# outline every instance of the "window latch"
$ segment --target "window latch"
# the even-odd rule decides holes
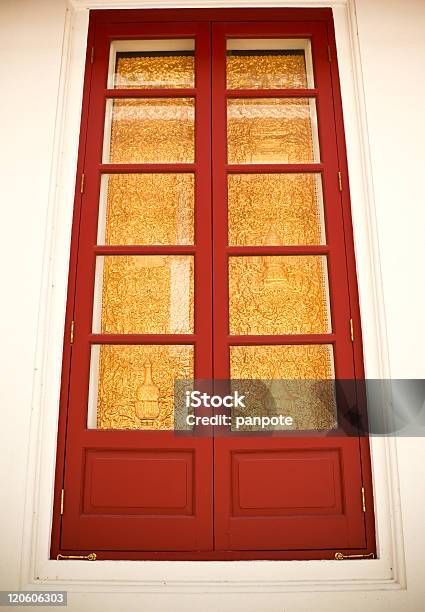
[[[78,560],[82,560],[95,561],[97,557],[96,553],[91,553],[87,555],[66,555],[58,554],[57,556],[57,560],[73,559]]]
[[[374,559],[376,554],[372,553],[366,554],[361,554],[345,555],[340,552],[336,552],[334,558],[337,560],[351,559],[362,558],[369,558]]]

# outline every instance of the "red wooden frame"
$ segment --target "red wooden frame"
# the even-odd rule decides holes
[[[197,378],[228,378],[228,351],[231,344],[293,344],[306,342],[306,336],[228,337],[227,316],[217,316],[227,302],[227,259],[229,255],[268,254],[325,254],[328,260],[333,328],[330,335],[308,335],[308,343],[331,343],[334,347],[336,375],[340,378],[360,378],[364,377],[360,321],[349,196],[348,175],[332,13],[331,9],[180,9],[176,10],[140,10],[93,11],[90,16],[77,177],[78,188],[83,171],[87,180],[84,196],[76,188],[70,263],[68,300],[66,314],[51,551],[53,559],[58,554],[86,554],[93,550],[61,540],[60,498],[65,476],[65,454],[70,468],[66,485],[68,513],[71,504],[75,518],[80,511],[77,499],[69,501],[68,490],[80,491],[82,447],[140,449],[142,433],[144,449],[174,445],[172,432],[97,431],[85,429],[88,385],[89,347],[93,344],[139,344],[150,343],[195,344]],[[211,188],[217,201],[226,202],[226,174],[234,172],[318,172],[322,175],[328,245],[279,247],[228,247],[226,206],[214,206],[213,256],[199,246],[210,241],[212,220],[207,213],[196,217],[195,246],[156,247],[126,246],[96,246],[97,212],[101,174],[116,172],[196,172],[196,202],[210,206]],[[94,262],[97,254],[183,253],[195,255],[196,310],[195,335],[98,335],[91,332],[94,274]],[[223,22],[213,24],[213,148],[206,130],[196,130],[196,155],[194,164],[102,164],[101,158],[105,101],[109,97],[194,96],[197,102],[196,116],[209,125],[211,112],[208,80],[202,70],[210,60],[208,43],[210,22]],[[287,96],[316,98],[321,158],[318,164],[250,165],[238,166],[226,164],[225,102],[227,97]],[[224,90],[224,36],[268,37],[277,35],[312,38],[316,88],[308,90]],[[109,41],[113,39],[151,37],[197,37],[197,69],[195,89],[162,90],[107,90],[106,85]],[[297,546],[284,550],[226,550],[226,541],[218,542],[219,550],[209,550],[208,537],[202,550],[173,551],[97,550],[98,558],[155,559],[296,559],[333,558],[337,548],[328,545],[320,550],[297,550]],[[212,509],[212,467],[208,456],[214,443],[218,459],[215,469],[223,474],[222,490],[216,490],[216,531],[227,529],[222,519],[229,511],[223,491],[229,486],[225,475],[229,453],[235,441],[228,438],[180,439],[181,448],[196,448],[202,460],[197,467],[204,482],[200,503],[208,517],[208,503]],[[349,448],[361,461],[361,479],[366,491],[367,511],[364,516],[364,544],[337,549],[348,554],[375,552],[374,523],[369,447],[367,438],[335,438],[331,441],[314,437],[314,448]],[[284,441],[290,448],[312,448],[312,439],[297,438]],[[212,345],[212,287],[214,283],[214,364],[207,344]],[[253,449],[251,440],[237,439],[237,449]],[[71,320],[76,320],[74,345],[68,343]],[[346,504],[356,506],[356,491],[347,491]],[[356,331],[354,343],[350,340],[348,326],[351,317]],[[337,171],[342,172],[343,192],[338,191]],[[213,153],[213,188],[210,181],[211,149]],[[95,71],[90,57],[93,46],[95,50]],[[280,442],[268,441],[271,450]],[[70,379],[75,377],[79,385],[70,385]],[[84,224],[80,219],[84,199]],[[328,44],[333,61],[328,63]],[[214,264],[214,279],[211,275],[212,260]],[[69,404],[73,412],[68,419]],[[359,514],[351,518],[358,522]]]

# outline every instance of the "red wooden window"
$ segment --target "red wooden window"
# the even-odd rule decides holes
[[[374,553],[373,511],[368,440],[360,437],[322,436],[310,431],[301,436],[178,436],[172,429],[172,383],[175,378],[195,377],[201,379],[298,377],[353,379],[364,376],[341,106],[331,10],[255,10],[93,11],[90,19],[67,308],[51,555],[135,559],[279,559],[334,558],[335,553],[365,555]],[[338,415],[307,415],[304,430],[331,428]]]

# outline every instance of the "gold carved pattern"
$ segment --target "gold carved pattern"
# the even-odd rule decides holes
[[[110,152],[110,163],[190,163],[194,161],[194,100],[190,98],[153,98],[149,99],[117,99],[113,101]]]
[[[230,333],[237,335],[330,333],[330,320],[328,303],[326,258],[322,256],[248,256],[236,257],[229,258],[229,317]]]
[[[173,345],[101,345],[99,349],[99,381],[97,403],[97,427],[103,429],[142,429],[165,430],[173,429],[174,379],[194,379],[193,360],[193,347],[186,345],[177,346]],[[150,402],[151,412],[145,410]],[[153,417],[156,411],[158,416]]]
[[[258,99],[228,99],[228,160],[231,164],[254,163],[308,163],[316,161],[313,149],[312,119],[311,114],[314,108],[306,98],[266,98]]]
[[[228,182],[229,244],[242,246],[271,244],[267,239],[271,228],[279,245],[315,245],[325,243],[321,197],[321,188],[320,175],[307,173],[304,174],[229,174]]]
[[[148,255],[144,256],[106,256],[97,260],[104,262],[103,273],[101,333],[142,334],[193,333],[194,302],[193,293],[193,256],[167,255]]]
[[[227,57],[227,87],[230,89],[241,88],[307,88],[307,79],[305,61],[304,55],[296,54],[293,55],[287,54],[278,55],[256,54],[254,50],[250,55],[236,55],[229,54]]]
[[[194,81],[195,59],[193,55],[165,55],[157,56],[144,54],[139,56],[117,57],[115,80],[115,88],[187,88],[194,87]]]
[[[194,210],[194,178],[193,174],[175,173],[163,173],[159,174],[118,174],[107,175],[106,214],[106,222],[105,237],[100,237],[100,243],[116,245],[143,245],[158,244],[162,245],[185,244],[193,244]]]
[[[244,389],[250,400],[250,416],[266,416],[281,415],[292,416],[294,420],[293,429],[309,430],[314,429],[331,429],[336,427],[336,401],[334,387],[333,349],[330,345],[265,345],[261,346],[230,346],[231,379],[254,379]],[[285,426],[272,426],[268,429],[285,429]],[[254,430],[259,428],[245,427],[245,429]],[[270,402],[270,395],[275,402]]]

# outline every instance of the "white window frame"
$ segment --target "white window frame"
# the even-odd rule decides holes
[[[38,369],[34,382],[34,412],[31,426],[25,524],[20,582],[20,589],[64,589],[71,591],[200,593],[205,592],[247,592],[365,591],[406,589],[405,568],[395,439],[371,438],[378,559],[358,561],[230,561],[220,562],[140,561],[64,562],[49,559],[63,336],[70,240],[88,25],[88,8],[190,8],[200,6],[197,1],[143,0],[69,0],[64,35],[51,190],[54,194],[47,239],[44,286],[37,354]],[[389,379],[388,354],[368,138],[360,56],[356,31],[355,0],[336,0],[325,3],[308,0],[295,2],[262,0],[221,0],[208,2],[208,7],[296,7],[331,6],[334,14],[350,177],[352,210],[363,331],[366,374],[368,378]]]

